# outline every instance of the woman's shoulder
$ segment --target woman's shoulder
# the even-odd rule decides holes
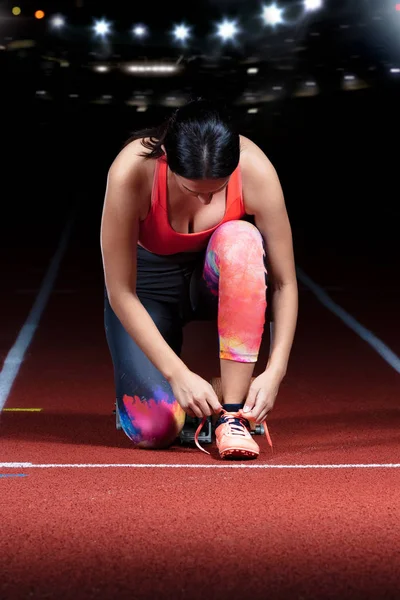
[[[254,160],[258,160],[262,159],[265,161],[270,161],[266,155],[260,147],[256,143],[246,136],[240,135],[240,166],[248,167],[252,164]]]
[[[155,168],[156,163],[156,159],[146,157],[149,151],[143,146],[141,139],[136,139],[124,146],[114,160],[110,167],[109,174],[120,183],[125,183],[133,187],[137,191],[142,193],[147,190],[151,191]]]
[[[136,139],[124,146],[115,158],[109,169],[108,176],[108,181],[121,190],[128,190],[131,195],[140,206],[140,214],[147,214],[151,200],[151,193],[156,163],[156,159],[146,157],[147,152],[140,139]]]
[[[145,180],[149,174],[154,171],[156,161],[145,157],[148,152],[142,143],[142,139],[135,139],[124,146],[115,158],[110,167],[110,173],[115,177],[121,180],[128,180],[131,182],[137,182]]]
[[[241,169],[242,175],[245,179],[250,178],[261,172],[265,174],[274,172],[274,168],[270,160],[261,148],[254,142],[250,139],[240,134],[240,158],[239,165]]]

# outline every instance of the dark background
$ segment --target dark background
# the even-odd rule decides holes
[[[400,14],[393,1],[326,1],[321,9],[306,14],[301,2],[282,1],[286,22],[273,28],[262,24],[259,2],[214,0],[188,3],[184,11],[175,3],[143,3],[78,1],[38,2],[0,2],[0,45],[2,124],[2,174],[3,188],[0,230],[4,247],[53,245],[73,206],[78,208],[80,226],[75,233],[83,247],[99,249],[99,229],[107,169],[131,131],[139,127],[158,124],[179,104],[199,95],[223,100],[235,113],[241,133],[257,142],[276,166],[283,187],[293,230],[297,262],[317,260],[359,265],[370,270],[373,282],[375,268],[382,264],[393,265],[393,278],[398,259],[398,160],[400,75],[389,70],[400,66]],[[183,68],[177,75],[141,77],[123,72],[128,61],[179,64]],[[215,36],[215,23],[223,18],[236,18],[242,29],[235,43],[222,44]],[[185,44],[175,42],[170,33],[174,25],[183,21],[193,27],[193,37]],[[112,34],[102,39],[92,34],[93,20],[101,18],[112,20]],[[146,22],[151,34],[143,41],[136,41],[129,31],[136,22]],[[57,32],[50,24],[53,13],[63,13],[67,25]],[[300,96],[307,82],[313,82],[314,96]],[[128,101],[146,104],[147,112],[139,112]],[[43,9],[47,15],[40,21],[32,16],[36,9]],[[106,64],[110,71],[98,74],[93,67]],[[17,18],[10,11],[16,3],[23,9]],[[249,66],[260,69],[256,75],[247,74]],[[258,108],[258,114],[248,114],[248,108]]]

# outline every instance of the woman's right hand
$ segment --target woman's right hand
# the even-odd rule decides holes
[[[201,418],[205,416],[210,416],[214,413],[218,415],[222,407],[215,392],[210,383],[188,369],[185,369],[180,371],[170,379],[170,384],[175,397],[177,401],[188,416],[195,416]]]

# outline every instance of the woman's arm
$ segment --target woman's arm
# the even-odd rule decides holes
[[[243,177],[243,189],[246,212],[254,216],[256,225],[263,236],[266,248],[269,282],[272,291],[273,335],[271,351],[267,366],[268,370],[276,372],[278,376],[284,377],[286,373],[296,327],[298,308],[298,292],[291,229],[281,186],[276,172],[272,164],[258,146],[246,138],[242,138],[242,145],[243,151],[241,161]]]
[[[149,194],[146,179],[146,167],[140,162],[146,160],[134,154],[143,151],[138,140],[124,148],[112,165],[109,171],[101,225],[101,247],[106,288],[110,305],[125,329],[142,351],[169,382],[175,397],[182,408],[191,415],[200,417],[212,415],[212,411],[218,412],[221,408],[217,397],[211,385],[188,368],[164,339],[151,317],[139,299],[136,293],[137,263],[137,247],[140,217],[147,214],[148,206],[143,205],[148,201]]]
[[[109,170],[101,224],[101,247],[106,288],[110,304],[115,313],[128,333],[150,360],[168,380],[177,369],[183,368],[184,364],[164,339],[136,294],[137,258],[137,247],[140,215],[145,212],[143,203],[148,197],[144,190],[145,184],[143,173],[143,158],[134,155],[135,151],[134,145],[138,146],[139,142],[134,142],[130,146],[128,156],[128,147],[121,151]],[[143,151],[143,147],[139,146],[137,152]]]

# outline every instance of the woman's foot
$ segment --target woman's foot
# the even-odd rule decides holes
[[[258,445],[253,438],[250,432],[250,426],[249,421],[242,416],[239,412],[229,412],[223,409],[216,424],[215,429],[216,442],[221,458],[256,458],[259,454],[260,450]]]

